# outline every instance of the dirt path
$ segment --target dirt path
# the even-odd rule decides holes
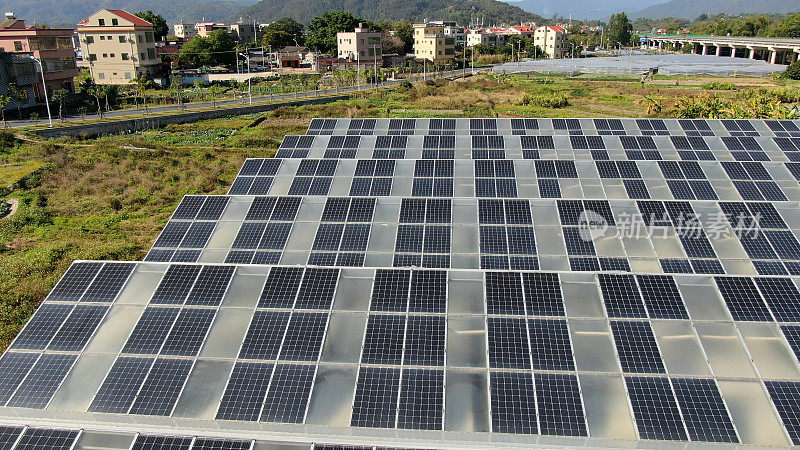
[[[13,216],[17,211],[19,206],[19,199],[17,198],[9,198],[11,199],[6,199],[5,202],[10,204],[10,208],[8,214],[1,218],[5,218]]]

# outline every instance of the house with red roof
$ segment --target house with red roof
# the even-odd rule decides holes
[[[571,50],[571,46],[568,37],[568,30],[560,26],[542,26],[535,29],[534,36],[534,44],[542,49],[549,58],[554,59],[567,58]]]
[[[151,77],[161,72],[161,59],[157,54],[155,45],[154,26],[145,20],[125,11],[105,9],[97,12],[78,23],[77,28],[82,55],[90,70],[92,78],[99,84],[126,84],[140,76]]]

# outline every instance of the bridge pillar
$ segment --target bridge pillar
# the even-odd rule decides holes
[[[737,56],[737,48],[733,46],[731,46],[731,56],[732,58],[736,58]]]
[[[721,56],[722,52],[722,48],[724,48],[720,45],[717,45],[716,48],[716,56]]]
[[[778,52],[778,50],[776,49],[769,49],[770,53],[771,51],[770,58],[770,63],[773,64],[777,64]]]
[[[701,44],[702,46],[702,50],[701,54],[703,55],[707,55],[708,54],[709,46],[706,44]]]
[[[748,48],[749,52],[749,59],[755,59],[755,49],[754,47],[750,47]]]
[[[791,63],[797,63],[800,58],[800,50],[798,50],[792,52]]]

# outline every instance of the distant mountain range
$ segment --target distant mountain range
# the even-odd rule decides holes
[[[238,17],[237,13],[243,8],[256,2],[257,0],[176,0],[165,1],[157,0],[120,0],[116,1],[106,0],[2,0],[0,13],[11,12],[15,13],[18,18],[26,20],[26,24],[44,23],[51,27],[61,27],[74,28],[79,21],[102,9],[122,9],[133,13],[150,9],[164,17],[169,24],[185,21],[192,23],[200,21],[204,18],[208,20],[221,20],[231,17]]]
[[[187,22],[191,23],[203,20],[230,21],[240,18],[255,19],[265,22],[288,16],[305,23],[326,11],[345,10],[368,20],[389,19],[428,20],[453,20],[465,25],[477,18],[487,25],[541,20],[555,15],[575,19],[606,19],[616,12],[625,11],[632,18],[679,17],[693,19],[702,14],[785,13],[800,10],[800,0],[596,0],[462,0],[204,0],[172,0],[168,2],[157,0],[3,0],[0,12],[13,12],[29,24],[44,23],[52,27],[74,27],[77,22],[104,8],[122,9],[133,12],[150,9],[165,17],[168,23]]]
[[[643,17],[650,18],[673,17],[694,19],[704,13],[709,15],[722,13],[729,14],[745,14],[750,13],[779,14],[788,13],[800,10],[800,1],[796,0],[717,0],[709,1],[687,0],[672,0],[665,3],[647,7],[633,14],[634,18]]]
[[[339,10],[350,11],[356,16],[369,20],[378,20],[382,19],[422,21],[426,19],[433,20],[449,20],[468,25],[472,17],[481,17],[485,24],[515,23],[542,20],[539,16],[524,10],[517,6],[497,0],[330,0],[262,0],[257,3],[242,10],[238,15],[251,16],[266,22],[285,17],[291,17],[301,22],[306,23],[323,12]]]
[[[660,4],[669,0],[573,0],[569,1],[557,0],[505,0],[510,3],[518,6],[527,11],[549,18],[555,15],[565,18],[582,19],[607,19],[613,14],[623,11],[630,13],[652,5]]]

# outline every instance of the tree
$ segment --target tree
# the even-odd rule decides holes
[[[146,111],[147,109],[146,100],[146,91],[148,87],[148,79],[144,76],[140,76],[133,79],[129,82],[133,85],[135,96],[135,106],[139,106],[137,101],[139,97],[142,97],[143,103]]]
[[[337,46],[336,34],[339,32],[351,31],[361,23],[369,28],[369,24],[365,20],[355,17],[350,12],[338,11],[330,11],[312,19],[308,27],[308,34],[306,39],[306,43],[309,48],[325,53],[333,52]]]
[[[787,78],[795,80],[800,80],[800,60],[788,66],[783,74]]]
[[[6,128],[7,124],[5,116],[5,109],[8,104],[10,104],[11,100],[8,96],[4,95],[0,95],[0,115],[2,116],[2,120],[4,128]]]
[[[20,119],[22,118],[21,113],[21,107],[22,103],[27,99],[27,94],[24,90],[19,87],[14,83],[9,83],[7,87],[7,94],[10,98],[15,104],[17,111],[17,118]]]
[[[151,9],[146,11],[136,12],[134,15],[143,19],[151,23],[154,27],[154,33],[157,38],[163,38],[169,34],[169,27],[165,19],[160,15],[154,13]]]
[[[236,58],[234,53],[235,45],[231,36],[224,30],[215,30],[210,33],[208,37],[196,37],[188,41],[181,49],[177,56],[179,61],[197,66],[219,65],[230,66],[234,65]]]
[[[294,45],[303,45],[305,41],[304,31],[306,26],[289,17],[284,17],[272,23],[264,29],[261,44],[264,47],[278,49]]]
[[[51,95],[51,100],[58,104],[58,114],[59,120],[63,120],[63,107],[65,102],[69,96],[69,92],[65,89],[59,89],[54,91]]]
[[[412,23],[409,21],[401,21],[396,23],[395,30],[395,35],[403,41],[404,45],[403,50],[405,54],[409,54],[413,52],[414,38],[414,32]]]
[[[768,29],[767,34],[773,37],[783,37],[800,38],[800,12],[791,14],[774,24]]]
[[[607,42],[613,46],[621,45],[625,46],[630,44],[633,27],[625,12],[623,12],[612,15],[606,29]]]

